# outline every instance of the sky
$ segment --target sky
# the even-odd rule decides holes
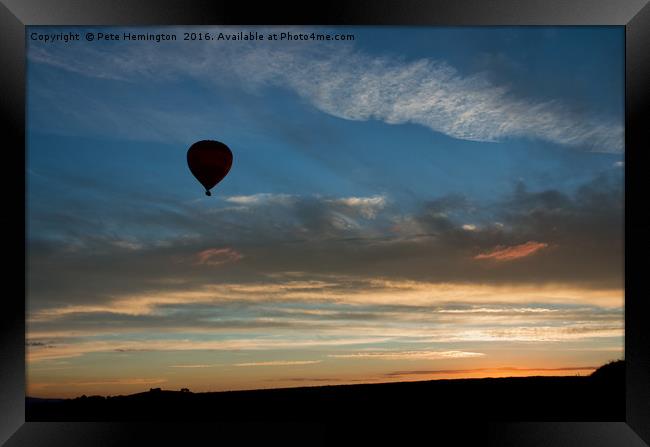
[[[270,28],[248,27],[89,28],[27,27],[27,395],[39,397],[130,394],[154,387],[211,391],[449,378],[587,374],[608,361],[623,358],[624,38],[623,27],[408,27]],[[226,143],[234,154],[233,168],[208,198],[185,164],[188,146],[204,138]],[[183,32],[236,33],[240,31],[353,34],[350,41],[183,41]],[[178,41],[86,41],[87,32],[174,33]],[[78,31],[80,42],[32,40],[29,36]]]

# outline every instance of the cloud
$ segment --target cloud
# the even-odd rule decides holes
[[[519,137],[537,138],[568,146],[586,146],[592,149],[607,152],[623,151],[623,125],[589,120],[581,123],[579,116],[574,116],[558,101],[539,102],[515,97],[503,86],[494,85],[481,75],[462,75],[455,69],[444,62],[426,59],[405,63],[394,60],[373,58],[359,53],[351,53],[345,59],[331,58],[313,67],[305,60],[291,60],[292,64],[300,66],[302,70],[269,73],[269,82],[289,85],[318,108],[337,117],[353,120],[378,119],[390,124],[417,123],[456,138],[478,141],[499,141],[506,138]]]
[[[621,337],[625,334],[622,324],[578,323],[562,327],[546,326],[503,328],[494,328],[485,332],[483,339],[488,340],[506,339],[512,341],[533,341],[537,342],[552,341],[562,341],[600,338]]]
[[[555,288],[477,286],[372,280],[337,284],[331,277],[329,282],[291,280],[286,283],[268,282],[252,285],[229,284],[202,291],[172,296],[164,292],[157,295],[130,296],[128,301],[114,301],[112,312],[71,309],[54,309],[43,314],[31,315],[28,324],[28,358],[30,363],[95,353],[160,351],[168,352],[254,350],[260,351],[313,349],[319,346],[327,349],[346,346],[367,345],[375,349],[360,353],[376,359],[425,359],[470,356],[477,352],[466,350],[457,352],[447,343],[492,342],[572,342],[597,339],[623,340],[623,291],[559,290]],[[406,342],[410,350],[386,351],[381,348]],[[423,344],[442,348],[424,351],[417,348]],[[357,358],[354,354],[343,353],[342,357]],[[212,365],[207,359],[198,365]]]
[[[242,205],[252,205],[273,204],[288,205],[294,202],[294,195],[284,194],[258,193],[260,194],[231,196],[225,199],[227,202]]]
[[[208,368],[218,366],[220,365],[197,364],[192,364],[194,365],[170,365],[167,367],[172,368],[186,368],[190,369],[201,368]]]
[[[513,138],[535,138],[566,146],[605,152],[623,152],[623,123],[574,112],[560,99],[544,101],[518,96],[505,85],[496,84],[484,73],[462,73],[444,61],[428,58],[408,61],[398,57],[370,55],[347,43],[328,45],[321,42],[278,45],[271,42],[233,42],[229,44],[197,48],[190,53],[182,42],[153,46],[137,42],[116,54],[112,50],[84,44],[76,45],[76,52],[30,43],[28,57],[30,62],[52,65],[79,74],[105,79],[166,82],[187,76],[229,88],[234,84],[247,91],[259,91],[267,87],[279,87],[293,92],[324,113],[347,120],[379,120],[389,124],[415,123],[458,139],[493,142]]]
[[[248,200],[249,204],[220,201],[209,209],[170,201],[152,212],[140,205],[150,197],[128,197],[109,223],[78,218],[72,207],[62,207],[45,236],[28,238],[28,338],[34,345],[28,346],[28,362],[137,349],[167,351],[253,349],[258,350],[300,349],[305,347],[370,345],[375,353],[397,342],[401,352],[417,351],[421,345],[445,352],[458,348],[448,343],[612,343],[623,338],[622,181],[611,173],[578,185],[572,194],[551,189],[531,190],[523,183],[516,184],[511,194],[480,204],[462,195],[438,195],[405,214],[387,200],[372,220],[361,216],[362,206],[382,204],[381,196],[341,197],[293,196],[289,204],[279,206],[260,200]],[[527,256],[527,262],[503,262],[490,270],[472,257],[522,245],[521,241],[544,241],[555,248],[540,256]],[[219,264],[219,268],[196,268],[203,251],[203,262],[221,262],[245,253],[241,260]],[[137,227],[142,235],[116,238],[112,228]],[[339,228],[332,223],[333,216],[342,216],[357,224],[352,228]],[[143,247],[135,251],[115,246],[115,240],[135,241]],[[164,229],[166,245],[148,236],[154,230]],[[461,229],[466,221],[477,226],[475,232]],[[466,351],[483,352],[474,346]]]
[[[230,248],[213,248],[204,250],[196,254],[196,258],[198,259],[197,264],[202,265],[216,266],[232,262],[236,262],[242,259],[243,255],[235,250]]]
[[[498,246],[491,250],[485,253],[478,254],[473,258],[478,260],[483,259],[490,259],[498,261],[509,261],[530,256],[536,253],[540,250],[548,247],[548,243],[541,243],[533,241],[530,241],[523,244],[508,247]]]
[[[137,339],[115,340],[109,338],[101,339],[90,337],[69,338],[68,342],[62,342],[48,349],[43,348],[28,350],[27,357],[28,362],[33,363],[45,360],[79,357],[91,353],[163,351],[171,352],[176,351],[225,351],[244,350],[259,351],[285,349],[294,349],[320,347],[332,347],[354,345],[369,345],[381,343],[386,341],[387,337],[361,337],[351,336],[344,338],[298,339],[289,337],[273,339],[266,339],[252,336],[235,339],[221,339],[202,341],[189,337],[185,333],[181,338],[159,339],[141,338]]]
[[[341,276],[327,281],[261,281],[254,283],[220,283],[195,287],[185,291],[162,291],[120,296],[103,305],[92,304],[63,306],[31,311],[28,320],[33,330],[59,329],[67,324],[83,330],[112,323],[112,331],[119,327],[162,328],[174,323],[177,327],[196,327],[219,329],[283,327],[284,321],[261,318],[267,316],[287,316],[350,320],[357,314],[359,319],[370,318],[372,313],[388,313],[392,319],[400,312],[424,313],[430,316],[435,312],[446,313],[499,313],[507,315],[560,311],[593,313],[594,309],[585,306],[596,305],[617,308],[622,302],[623,297],[620,289],[589,289],[552,284],[540,285],[438,283],[429,281],[395,280],[380,278],[358,278]],[[240,311],[239,318],[223,318],[236,310]],[[539,302],[546,304],[540,309]],[[551,306],[565,305],[556,309]],[[290,321],[292,327],[298,322]],[[241,314],[246,309],[249,313]]]
[[[329,357],[340,358],[369,359],[394,360],[423,360],[444,359],[467,358],[481,357],[486,355],[482,353],[459,351],[397,351],[395,352],[361,352],[350,354],[335,354],[329,355]]]
[[[417,375],[456,375],[472,373],[489,372],[514,372],[525,373],[548,372],[560,372],[583,371],[589,371],[596,370],[598,366],[585,366],[581,367],[570,367],[548,368],[530,368],[508,367],[483,368],[465,369],[430,370],[398,371],[385,374],[386,377],[393,377]]]
[[[364,218],[369,219],[374,219],[376,216],[378,211],[382,209],[386,206],[386,197],[382,196],[375,196],[371,197],[351,197],[329,200],[330,203],[343,205],[350,208],[357,209]]]
[[[379,212],[387,206],[388,201],[386,196],[380,195],[365,197],[326,197],[318,195],[298,195],[263,193],[249,195],[242,195],[226,197],[225,201],[239,206],[239,209],[228,209],[232,213],[239,211],[247,213],[249,218],[257,213],[265,219],[281,221],[284,230],[294,230],[288,236],[306,235],[315,231],[330,236],[362,230],[362,225],[358,219],[375,220]],[[277,226],[273,233],[277,234]]]
[[[243,367],[260,366],[296,366],[314,364],[321,363],[321,360],[310,360],[306,361],[277,361],[255,362],[241,363],[237,363],[233,366]]]
[[[508,307],[497,306],[493,307],[474,307],[466,308],[468,307],[448,309],[441,309],[437,311],[440,313],[453,313],[460,314],[483,313],[489,314],[493,313],[504,314],[519,314],[542,313],[543,314],[560,311],[560,309],[556,309],[535,307]]]

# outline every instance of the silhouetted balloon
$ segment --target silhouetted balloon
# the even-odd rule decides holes
[[[187,158],[189,169],[199,182],[205,187],[207,196],[211,196],[210,190],[227,175],[232,165],[233,157],[232,153],[226,145],[217,141],[203,140],[195,143],[188,149]]]

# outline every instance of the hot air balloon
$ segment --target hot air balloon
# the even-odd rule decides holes
[[[232,165],[233,157],[232,153],[226,145],[218,141],[206,140],[202,140],[191,145],[187,153],[187,160],[189,168],[192,173],[200,183],[204,186],[206,195],[211,196],[210,190],[224,178],[228,173]]]

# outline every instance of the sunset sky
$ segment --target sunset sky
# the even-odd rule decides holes
[[[281,32],[279,28],[113,28],[111,32],[175,32],[176,42],[86,42],[82,35],[107,28],[28,27],[27,89],[27,395],[39,397],[130,394],[154,387],[205,391],[466,377],[587,374],[607,361],[623,358],[624,31],[621,27],[353,28],[292,28],[293,32],[350,33],[354,42],[182,41],[183,32]],[[234,153],[233,169],[208,198],[186,165],[186,151],[193,142],[204,139],[222,140]],[[81,32],[82,41],[47,43],[29,40],[31,32],[52,33]]]

